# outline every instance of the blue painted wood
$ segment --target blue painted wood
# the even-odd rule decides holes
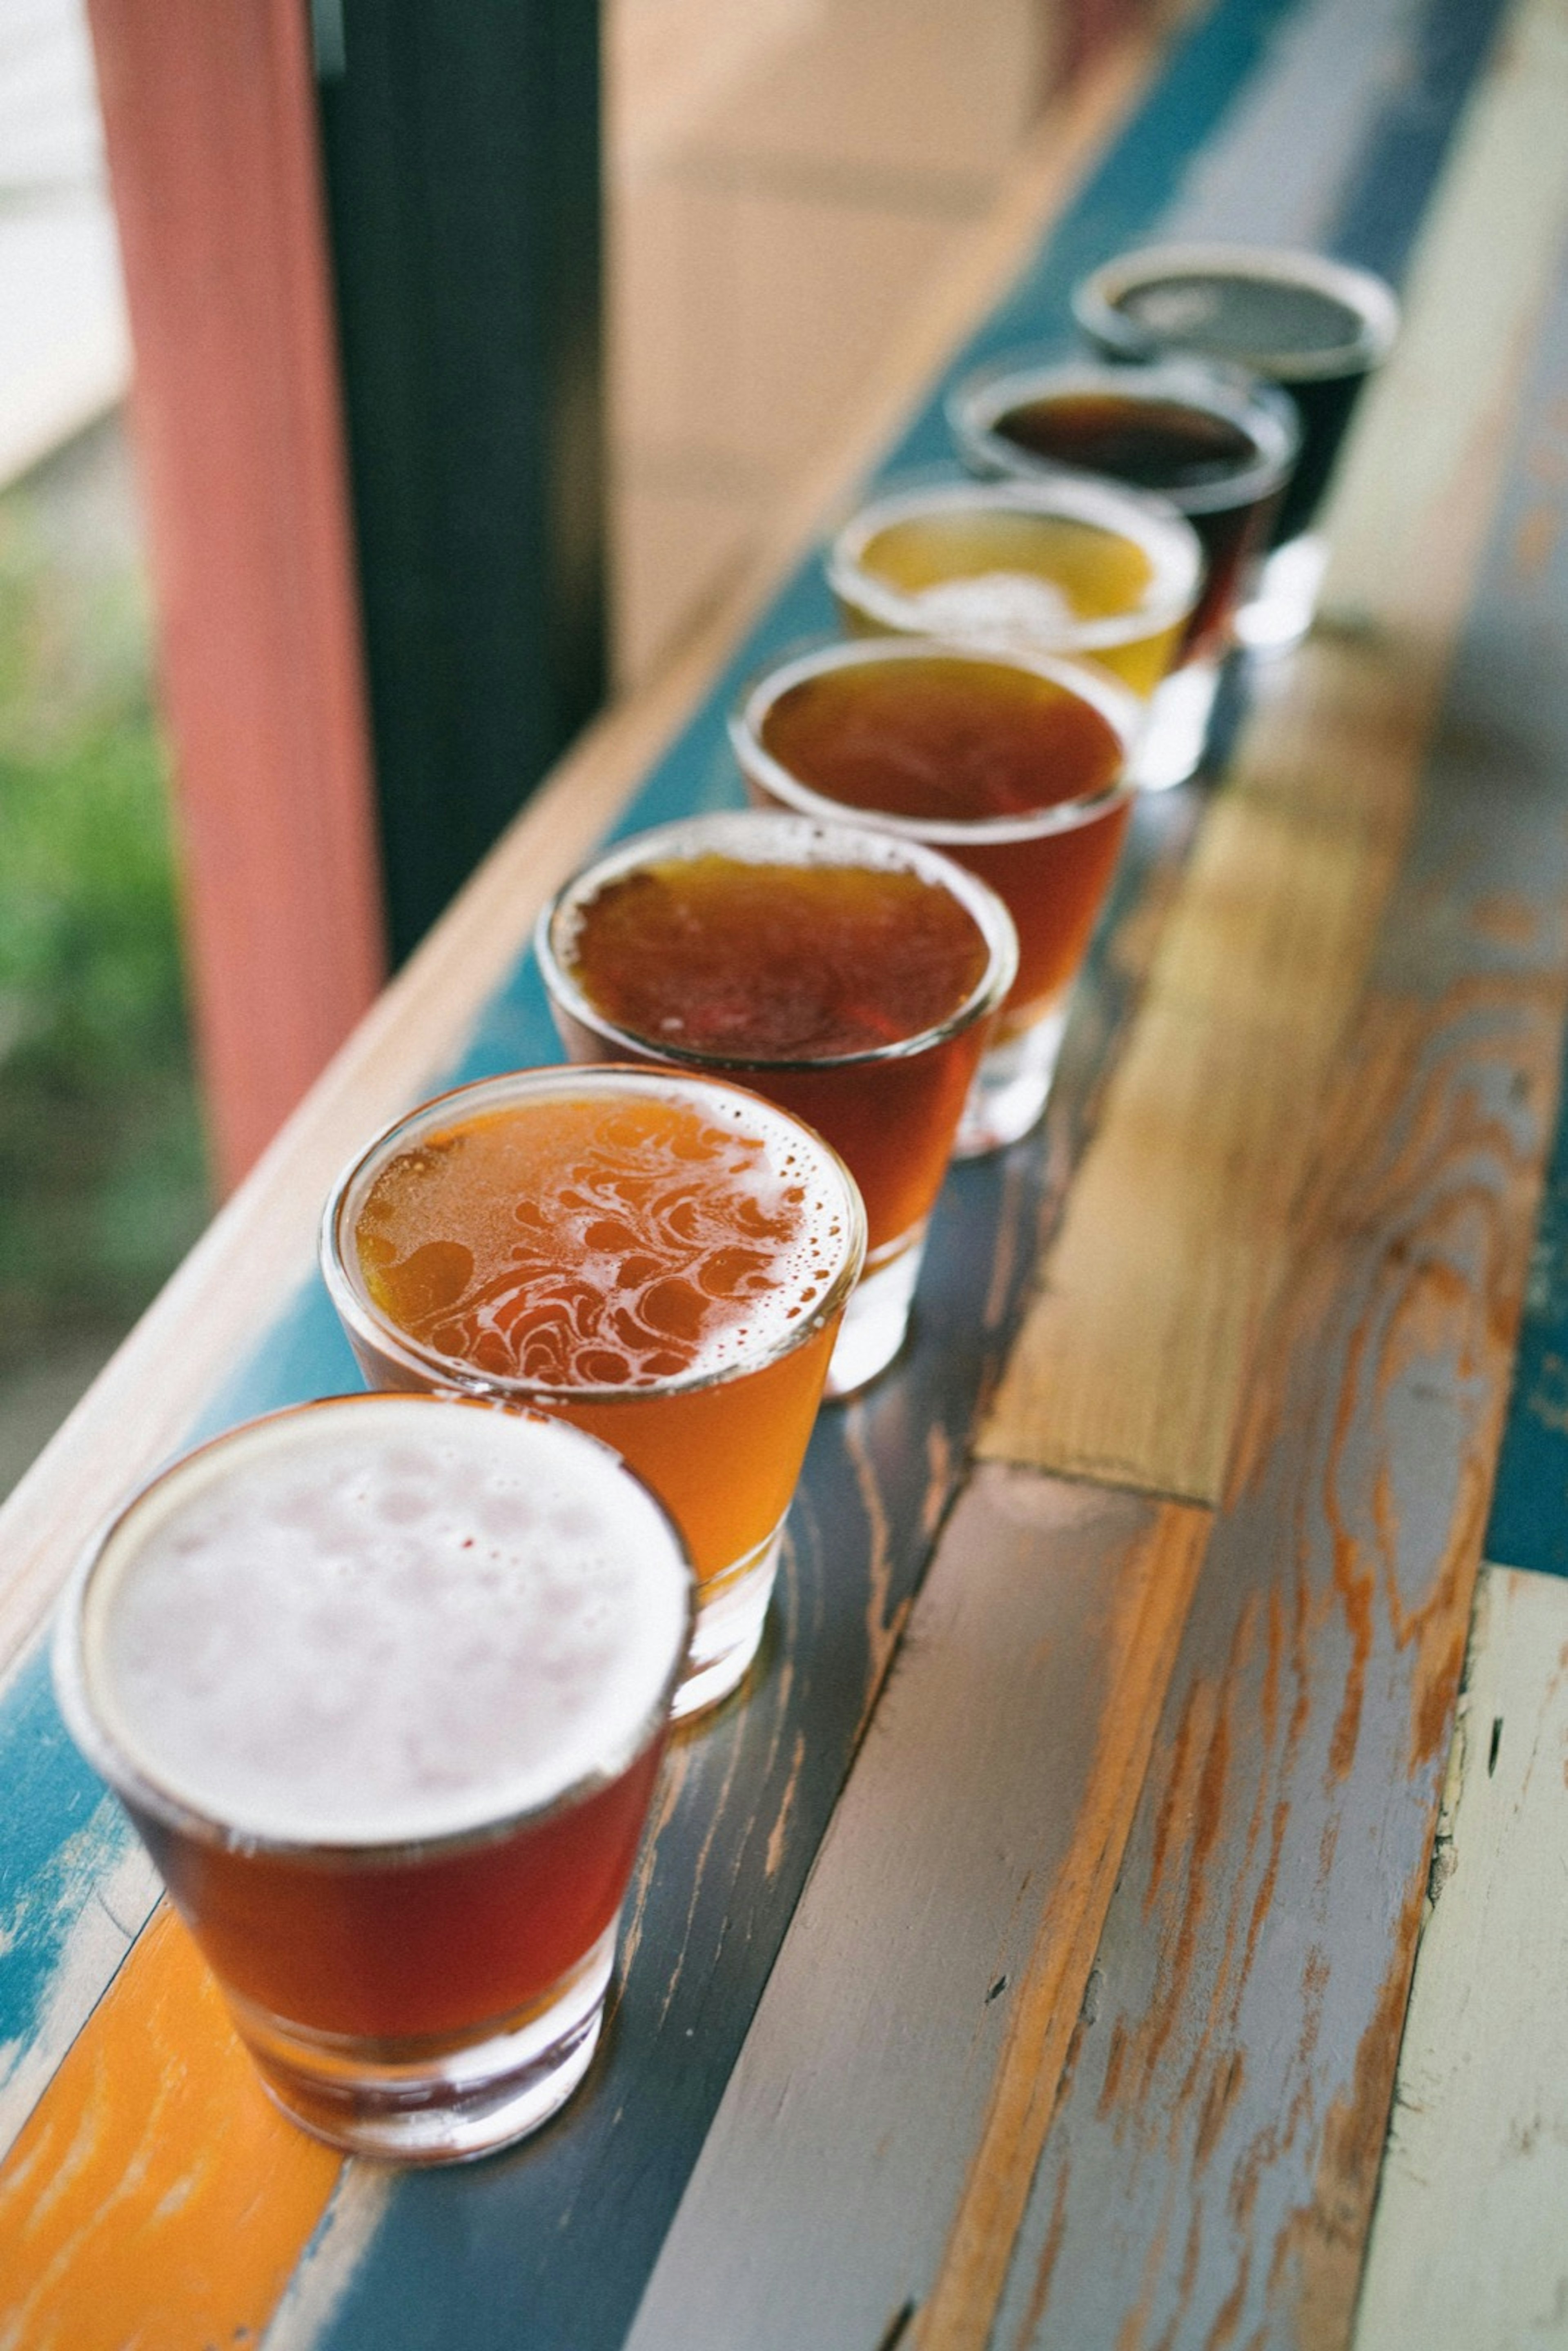
[[[1326,248],[1342,259],[1375,271],[1396,285],[1402,281],[1429,188],[1441,164],[1455,116],[1490,47],[1503,13],[1502,0],[1443,0],[1443,5],[1414,10],[1397,69],[1390,75],[1385,104],[1354,178],[1344,191]]]
[[[94,1890],[135,1840],[128,1820],[73,1747],[54,1705],[44,1653],[35,1648],[14,1680],[0,1715],[0,1812],[5,1832],[0,1841],[0,2090],[37,2031],[73,1929],[94,1898]]]
[[[1537,1229],[1508,1418],[1486,1539],[1486,1556],[1495,1563],[1568,1576],[1568,1122],[1565,1117],[1557,1133]]]
[[[1515,1363],[1513,1384],[1485,1543],[1486,1557],[1499,1564],[1568,1575],[1568,1109],[1564,1107],[1549,1164]],[[1521,762],[1554,755],[1568,790],[1568,737],[1560,710],[1542,698],[1538,682],[1568,676],[1568,414],[1561,402],[1562,373],[1558,374],[1558,399],[1539,419],[1529,470],[1511,496],[1507,517],[1517,556],[1512,576],[1501,582],[1513,638],[1530,663],[1523,675],[1532,680],[1508,706],[1508,721]],[[1567,1068],[1562,1100],[1568,1106]]]

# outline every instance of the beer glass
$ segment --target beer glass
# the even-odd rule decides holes
[[[573,1061],[652,1060],[751,1085],[822,1133],[849,1166],[864,1201],[869,1233],[865,1270],[849,1300],[827,1376],[829,1396],[851,1395],[891,1362],[904,1336],[931,1212],[948,1165],[962,1109],[997,1012],[1017,973],[1017,939],[1007,908],[984,883],[941,854],[862,826],[752,811],[700,816],[633,837],[597,857],[540,914],[535,944],[559,1030]]]
[[[1399,304],[1391,287],[1375,275],[1310,251],[1207,243],[1150,247],[1112,259],[1080,283],[1072,298],[1080,327],[1109,358],[1141,360],[1178,352],[1239,365],[1285,388],[1299,409],[1302,439],[1297,467],[1274,522],[1256,592],[1237,615],[1237,635],[1254,651],[1284,650],[1311,627],[1327,549],[1312,528],[1357,402],[1370,374],[1385,358],[1398,332]]]
[[[1301,431],[1287,396],[1240,372],[1182,360],[1147,365],[1039,360],[1021,356],[995,363],[965,381],[948,401],[950,422],[965,460],[980,475],[1050,479],[1065,468],[1104,475],[1166,499],[1189,520],[1204,549],[1204,581],[1170,672],[1155,689],[1149,727],[1134,758],[1134,778],[1145,789],[1166,789],[1186,778],[1200,762],[1236,608],[1252,579],[1299,449]]]
[[[773,668],[753,685],[730,720],[732,742],[749,788],[758,799],[828,822],[847,816],[939,850],[989,883],[1011,913],[1019,942],[1019,969],[966,1102],[956,1148],[959,1157],[988,1153],[1025,1134],[1043,1112],[1066,1023],[1068,1000],[1117,862],[1133,802],[1127,759],[1144,717],[1137,699],[1092,664],[1058,661],[1043,653],[892,636],[818,645]]]
[[[1192,528],[1167,505],[1110,483],[1062,474],[1049,480],[977,482],[956,475],[915,481],[875,497],[838,533],[828,554],[828,578],[846,625],[856,633],[894,632],[1093,659],[1145,700],[1172,664],[1198,591],[1203,556]]]
[[[599,2033],[621,1907],[645,1821],[693,1614],[691,1570],[664,1510],[606,1446],[556,1422],[453,1399],[356,1396],[303,1405],[228,1431],[160,1473],[114,1517],[78,1565],[56,1627],[55,1679],[66,1722],[87,1758],[120,1795],[215,1977],[242,2038],[277,2104],[308,2131],[350,2151],[420,2164],[478,2156],[538,2127],[586,2072]]]
[[[648,1069],[553,1067],[497,1075],[435,1099],[384,1130],[341,1176],[326,1207],[320,1247],[325,1280],[363,1372],[372,1386],[465,1393],[555,1415],[612,1444],[664,1501],[685,1537],[698,1582],[698,1619],[674,1709],[681,1717],[718,1700],[740,1681],[761,1637],[782,1531],[842,1316],[864,1259],[865,1216],[854,1184],[833,1150],[801,1123],[754,1094],[710,1079]]]

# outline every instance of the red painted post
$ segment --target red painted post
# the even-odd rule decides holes
[[[1115,39],[1132,31],[1139,19],[1152,14],[1150,0],[1070,0],[1061,16],[1059,79],[1067,82],[1089,68]]]
[[[152,542],[164,705],[175,766],[190,986],[218,1175],[225,1189],[237,1181],[376,993],[385,968],[380,868],[307,10],[293,0],[89,0],[135,351],[134,424]]]

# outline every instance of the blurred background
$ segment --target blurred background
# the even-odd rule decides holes
[[[126,403],[132,366],[82,0],[0,0],[0,1493],[14,1482],[204,1226],[214,1200],[182,967],[178,841],[157,710],[155,634]],[[1091,11],[1079,5],[1065,26],[1050,0],[615,0],[602,19],[609,669],[617,692],[646,683],[726,599],[790,496],[841,437],[859,384],[996,205],[1040,110],[1077,63]]]

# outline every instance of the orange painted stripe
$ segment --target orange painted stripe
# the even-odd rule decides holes
[[[69,2051],[0,2170],[0,2351],[201,2351],[260,2335],[338,2181],[342,2158],[287,2124],[267,2098],[191,1938],[165,1905],[154,1916]]]

